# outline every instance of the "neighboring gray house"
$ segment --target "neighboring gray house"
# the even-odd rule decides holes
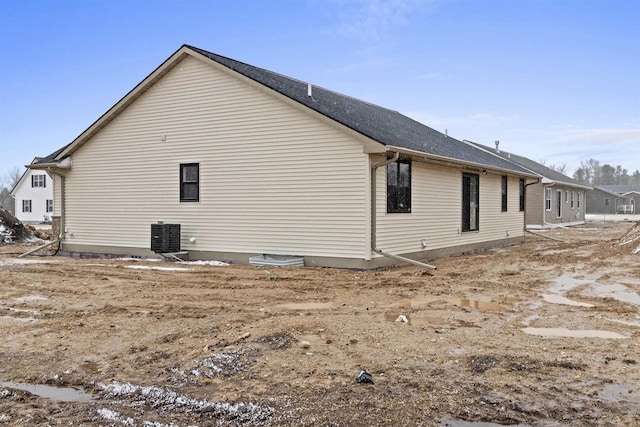
[[[513,154],[500,149],[497,141],[495,148],[467,141],[489,152],[502,157],[530,171],[539,177],[539,181],[526,184],[526,208],[525,221],[527,228],[550,228],[561,225],[566,226],[583,224],[585,220],[585,195],[592,187],[584,185],[579,182],[528,158]]]
[[[615,212],[621,214],[635,214],[640,212],[638,207],[640,202],[640,186],[636,185],[601,185],[597,188],[617,195],[621,198],[615,206]]]
[[[586,212],[589,214],[616,214],[618,211],[618,207],[624,205],[625,197],[607,190],[599,186],[595,186],[591,191],[587,192],[586,197]]]
[[[29,166],[32,170],[45,169],[54,172],[54,225],[63,238],[61,250],[67,253],[150,255],[150,226],[159,222],[180,224],[179,247],[193,259],[215,259],[247,262],[250,256],[263,254],[303,256],[306,265],[370,268],[399,263],[397,256],[418,259],[521,242],[524,237],[524,213],[520,208],[523,184],[537,182],[536,174],[503,158],[443,134],[394,111],[187,45],[183,46],[71,143]]]

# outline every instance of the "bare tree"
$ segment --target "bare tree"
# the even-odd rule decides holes
[[[549,164],[547,164],[547,159],[543,158],[538,160],[538,163],[542,164],[542,165],[559,173],[564,174],[565,174],[567,168],[566,163],[558,164],[553,163]]]
[[[22,175],[21,170],[17,167],[13,167],[9,172],[0,176],[0,207],[2,207],[10,212],[15,212],[14,207],[14,201],[10,194],[11,191],[15,186],[19,180]]]

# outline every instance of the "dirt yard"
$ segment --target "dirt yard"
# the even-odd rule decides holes
[[[640,426],[640,254],[634,252],[640,241],[620,245],[632,222],[615,223],[589,223],[577,228],[538,232],[563,242],[527,234],[526,244],[493,251],[431,260],[439,268],[431,273],[412,266],[368,272],[315,268],[270,268],[247,266],[221,266],[114,259],[73,259],[57,256],[16,258],[35,244],[0,246],[0,425],[147,426],[477,426],[508,425],[533,426]],[[355,382],[362,368],[372,376],[374,384]]]

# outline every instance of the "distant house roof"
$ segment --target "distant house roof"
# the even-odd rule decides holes
[[[605,188],[603,187],[605,186],[594,186],[594,190],[597,190],[602,192],[613,197],[620,198],[624,197],[622,195],[611,191]]]
[[[619,195],[623,195],[634,192],[640,194],[640,186],[636,185],[601,185],[597,188],[603,189],[610,192],[615,193]]]
[[[192,46],[183,45],[180,49],[123,98],[106,113],[70,144],[42,159],[38,163],[54,162],[60,160],[74,151],[76,145],[81,145],[104,126],[138,96],[159,79],[188,54],[207,58],[281,94],[385,146],[413,151],[437,158],[478,165],[510,172],[521,175],[533,176],[529,170],[505,159],[448,136],[397,112],[273,72],[218,55]]]
[[[554,182],[587,189],[593,188],[543,165],[525,157],[494,148],[470,141],[466,141],[481,148],[511,161],[542,177]]]

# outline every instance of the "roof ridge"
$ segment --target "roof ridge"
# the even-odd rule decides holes
[[[190,45],[185,44],[184,46],[200,53],[204,54],[212,59],[211,56],[217,57],[235,63],[271,74],[305,85],[311,85],[313,88],[317,88],[345,98],[379,108],[385,109],[385,110],[400,114],[399,111],[395,110],[364,100],[329,89],[323,86],[312,83],[312,82],[303,80],[280,73],[250,64],[212,52]]]

